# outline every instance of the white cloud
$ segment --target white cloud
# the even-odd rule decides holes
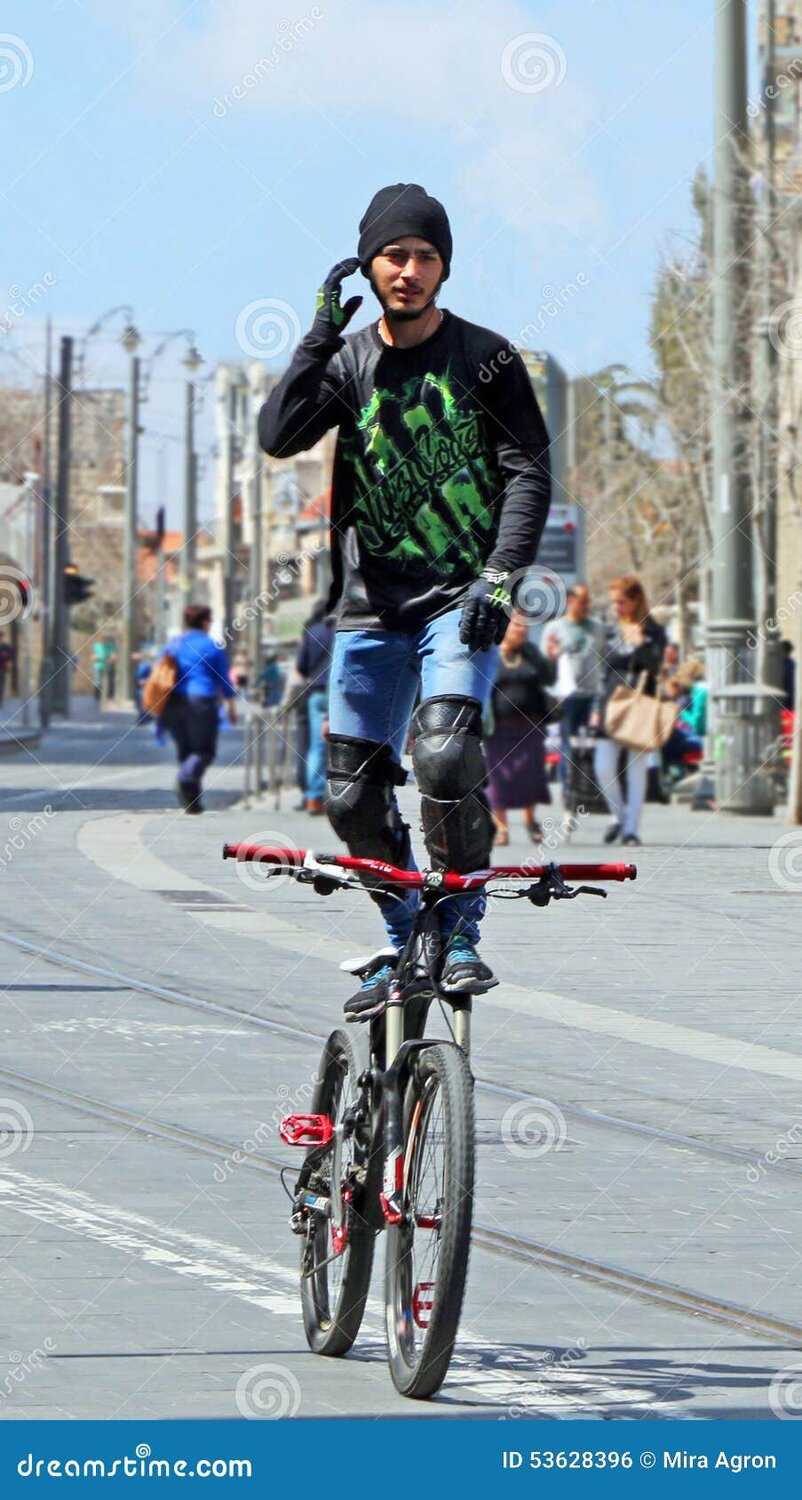
[[[94,0],[105,21],[128,29],[138,82],[151,109],[191,111],[224,139],[230,117],[279,118],[291,132],[293,120],[322,110],[350,138],[368,151],[376,125],[409,133],[410,159],[420,160],[422,141],[441,178],[451,171],[464,196],[464,205],[490,233],[498,219],[527,238],[567,232],[596,241],[609,223],[606,207],[582,160],[581,145],[595,126],[588,90],[572,75],[570,36],[560,34],[559,19],[552,35],[513,48],[514,87],[502,73],[502,57],[509,77],[510,44],[544,28],[522,4],[464,0],[411,0],[401,9],[382,0],[293,0],[278,7],[273,0],[200,0],[188,9],[176,0],[140,0],[136,7],[117,7],[117,0]]]

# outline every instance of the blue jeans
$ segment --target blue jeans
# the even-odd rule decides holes
[[[574,692],[570,694],[562,701],[560,723],[560,745],[561,749],[560,774],[564,795],[568,789],[569,771],[571,760],[571,738],[587,727],[593,705],[593,696]]]
[[[329,718],[331,734],[372,740],[390,746],[400,762],[419,690],[422,701],[445,693],[478,699],[484,712],[493,688],[499,648],[474,653],[459,641],[461,605],[412,633],[377,630],[341,631],[336,633],[331,664]],[[487,900],[482,894],[452,898],[439,907],[441,931],[446,939],[458,925],[470,941],[476,943]],[[415,891],[402,901],[391,899],[379,902],[390,942],[400,950],[408,939],[420,896]],[[410,856],[409,869],[417,868]]]
[[[313,689],[309,694],[307,701],[307,715],[309,738],[306,760],[306,795],[309,800],[321,801],[325,794],[325,743],[321,734],[327,708],[327,695],[325,689]]]

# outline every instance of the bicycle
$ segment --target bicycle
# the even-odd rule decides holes
[[[389,1366],[396,1389],[409,1398],[426,1399],[441,1387],[453,1353],[465,1290],[471,1236],[475,1161],[473,1079],[469,1065],[472,996],[443,994],[436,978],[437,906],[454,894],[486,889],[495,881],[528,883],[487,890],[490,896],[529,900],[535,907],[585,894],[608,895],[593,885],[568,886],[567,881],[635,879],[636,867],[626,864],[503,866],[467,873],[401,870],[378,860],[240,843],[224,846],[224,857],[258,863],[268,877],[284,873],[324,895],[340,890],[381,891],[386,895],[417,888],[422,896],[409,941],[399,959],[386,1002],[354,1020],[366,1024],[335,1028],[325,1044],[310,1113],[286,1116],[279,1129],[283,1142],[307,1149],[291,1198],[290,1228],[301,1238],[301,1303],[306,1339],[315,1354],[337,1357],[347,1353],[358,1335],[368,1295],[377,1232],[386,1232],[384,1295]],[[450,1041],[423,1035],[432,1000],[453,1010],[453,1027],[444,1008]],[[388,960],[383,951],[343,967],[363,980]]]

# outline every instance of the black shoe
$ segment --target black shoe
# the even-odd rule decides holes
[[[197,781],[179,780],[177,784],[177,791],[180,803],[186,813],[198,814],[204,811],[201,799],[201,787]]]
[[[603,837],[603,844],[610,845],[617,841],[621,835],[621,826],[617,821],[608,828]]]
[[[624,846],[641,846],[641,841],[639,837],[632,833],[624,835],[621,841]]]
[[[395,973],[395,964],[385,962],[366,977],[360,989],[344,1004],[344,1011],[349,1020],[365,1020],[381,1014],[385,1008],[388,996],[389,984]]]
[[[499,982],[490,969],[479,956],[474,946],[461,934],[456,934],[449,939],[440,977],[440,987],[445,994],[481,994],[495,986]]]

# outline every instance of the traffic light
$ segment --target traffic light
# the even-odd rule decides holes
[[[94,579],[84,577],[79,573],[76,565],[69,564],[64,567],[63,577],[64,589],[64,601],[68,607],[84,602],[92,596]]]

